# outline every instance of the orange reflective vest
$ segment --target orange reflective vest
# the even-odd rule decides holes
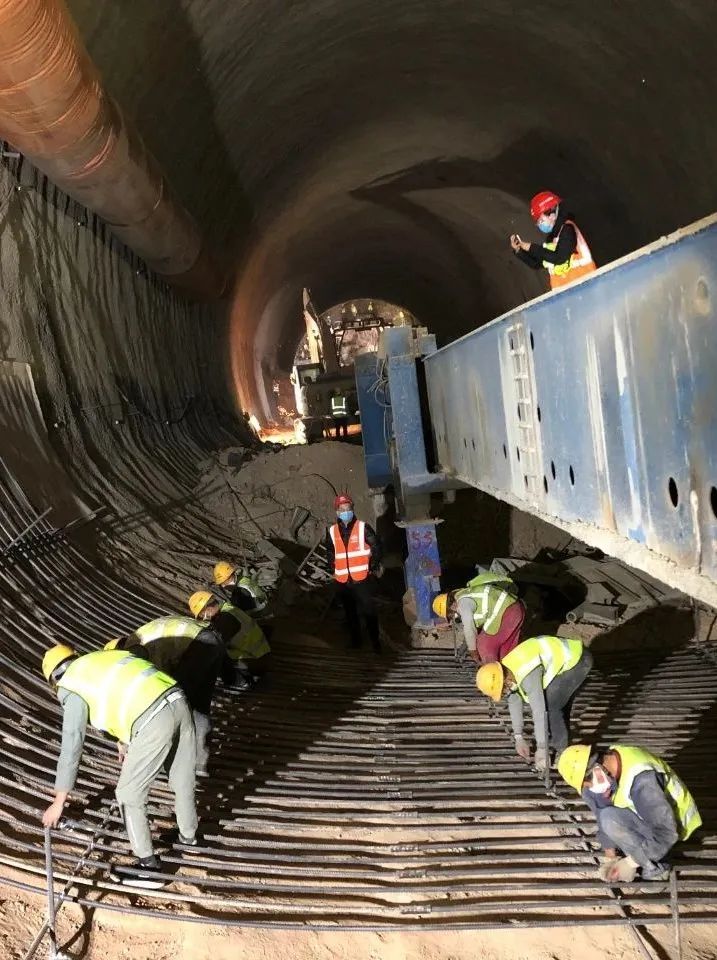
[[[341,583],[348,583],[349,577],[353,581],[361,581],[367,578],[369,571],[371,548],[366,544],[365,535],[365,523],[361,521],[356,521],[351,529],[348,544],[344,544],[340,531],[338,522],[329,529],[335,553],[335,563],[334,578]]]
[[[577,247],[566,263],[558,265],[543,261],[543,266],[548,270],[551,289],[559,288],[567,285],[597,269],[587,242],[574,221],[566,220],[563,225],[568,224],[574,227],[577,239]],[[555,250],[560,235],[560,231],[557,237],[552,241],[543,244],[544,249]]]

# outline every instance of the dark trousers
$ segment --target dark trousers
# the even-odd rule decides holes
[[[593,665],[593,658],[591,653],[586,647],[579,661],[573,668],[559,675],[552,680],[545,691],[546,708],[548,715],[549,730],[551,743],[558,756],[568,745],[570,741],[570,717],[573,701],[578,691],[586,679]]]
[[[374,649],[380,649],[379,626],[374,593],[374,579],[370,576],[365,580],[356,582],[350,581],[345,584],[338,584],[338,593],[345,613],[352,647],[360,647],[362,642],[361,619],[365,622],[367,635]]]
[[[334,417],[335,436],[337,440],[342,436],[347,439],[348,436],[348,417]]]
[[[211,731],[210,710],[217,679],[220,672],[224,655],[224,646],[218,636],[215,643],[195,640],[189,645],[175,669],[175,678],[184,691],[193,714],[196,733],[196,763],[198,769],[206,769],[208,758],[208,738]]]

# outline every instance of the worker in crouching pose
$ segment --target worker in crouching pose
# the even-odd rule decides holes
[[[266,675],[271,664],[271,649],[262,627],[247,613],[207,591],[197,591],[191,595],[188,601],[190,612],[202,624],[209,625],[222,639],[225,651],[221,675],[223,682],[246,690],[258,679]]]
[[[257,613],[263,610],[267,604],[267,595],[256,579],[247,572],[227,561],[220,561],[214,565],[213,573],[214,583],[218,588],[217,592],[235,607],[248,612]]]
[[[567,639],[551,636],[540,636],[524,640],[497,663],[484,664],[477,672],[476,683],[479,690],[495,702],[507,695],[517,754],[525,759],[530,759],[530,747],[524,735],[523,716],[523,702],[528,703],[531,709],[536,747],[534,762],[537,769],[544,770],[550,759],[549,754],[550,745],[554,748],[556,756],[560,756],[569,743],[569,722],[573,699],[590,672],[593,662],[592,655],[579,639]]]
[[[123,764],[116,790],[116,796],[136,861],[131,867],[116,867],[114,873],[119,881],[141,886],[161,886],[161,865],[154,853],[146,811],[146,804],[150,786],[163,768],[167,769],[169,783],[175,795],[175,807],[180,843],[196,845],[197,817],[195,802],[195,734],[191,713],[184,694],[172,678],[145,660],[122,651],[98,651],[80,656],[69,646],[61,644],[48,649],[42,661],[42,673],[55,689],[63,710],[62,742],[55,783],[55,798],[41,818],[45,827],[57,827],[70,791],[74,786],[82,753],[87,724],[116,738]]]
[[[548,272],[551,289],[563,287],[595,271],[596,266],[585,238],[570,215],[564,210],[562,198],[551,191],[542,191],[531,198],[530,213],[538,229],[547,236],[542,244],[523,241],[517,233],[511,236],[510,241],[513,252],[522,262],[534,269],[545,268]]]
[[[558,759],[558,770],[565,782],[579,793],[595,814],[598,825],[598,836],[605,858],[599,869],[600,878],[611,883],[633,881],[639,868],[641,880],[665,880],[669,874],[668,854],[677,842],[687,840],[702,823],[695,801],[683,782],[666,762],[641,747],[626,745],[612,745],[605,751],[583,744],[568,746]]]
[[[382,551],[381,542],[371,526],[355,517],[353,500],[347,493],[341,493],[335,499],[336,523],[330,526],[325,540],[329,566],[333,566],[339,596],[345,612],[352,647],[357,648],[362,644],[361,619],[365,620],[366,630],[374,652],[381,653],[378,618],[375,599],[375,576],[382,572],[381,563]]]
[[[479,575],[472,579],[465,588],[436,596],[432,604],[434,615],[450,621],[461,622],[467,649],[477,662],[486,663],[498,661],[518,645],[526,613],[525,606],[518,598],[517,585],[506,575],[481,568]]]
[[[110,641],[104,649],[131,650],[174,678],[184,691],[193,713],[197,741],[196,760],[196,775],[208,777],[208,738],[211,731],[211,706],[217,678],[220,674],[225,654],[223,640],[213,629],[189,617],[177,616],[164,616],[156,619],[138,628],[127,637]]]

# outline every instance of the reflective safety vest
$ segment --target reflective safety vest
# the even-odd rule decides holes
[[[504,613],[517,599],[517,588],[514,582],[503,574],[488,572],[472,579],[466,587],[455,592],[455,599],[459,600],[468,597],[473,600],[476,606],[473,616],[475,626],[492,636],[498,633]]]
[[[617,752],[621,761],[621,772],[616,791],[611,802],[616,807],[630,810],[638,815],[631,798],[631,791],[635,778],[644,771],[653,770],[664,778],[664,790],[671,803],[678,827],[680,840],[685,840],[703,823],[694,800],[684,783],[666,762],[639,747],[618,745],[610,745],[610,750]]]
[[[147,644],[159,639],[168,638],[174,638],[185,640],[184,649],[205,629],[206,625],[190,617],[178,616],[168,616],[155,619],[137,629],[134,633],[143,645]]]
[[[265,606],[267,601],[267,595],[261,586],[257,583],[255,579],[248,575],[242,575],[237,581],[236,585],[243,590],[250,594],[257,606]]]
[[[521,685],[526,676],[540,665],[543,669],[543,689],[546,689],[555,677],[573,668],[579,661],[583,652],[583,644],[581,640],[567,639],[551,636],[540,636],[525,640],[517,645],[512,651],[502,658],[501,663],[514,675],[517,685],[517,691],[523,700],[527,702],[528,698]]]
[[[597,269],[588,245],[581,231],[573,221],[567,219],[562,226],[569,224],[574,227],[577,239],[577,247],[566,263],[558,265],[543,260],[543,266],[548,270],[551,289],[565,286]],[[562,227],[555,239],[543,244],[544,249],[555,251]]]
[[[371,550],[365,539],[365,521],[356,521],[351,529],[348,544],[344,544],[338,522],[330,527],[330,534],[335,554],[335,563],[334,578],[341,583],[347,583],[350,575],[351,581],[363,581],[368,577],[370,564]]]
[[[237,621],[238,629],[227,644],[227,655],[233,660],[256,659],[270,653],[270,647],[261,628],[250,615],[229,603],[223,603],[219,611],[230,615]]]
[[[58,688],[67,690],[80,696],[88,706],[90,724],[97,729],[108,733],[124,743],[129,743],[133,724],[154,702],[176,685],[174,680],[147,661],[124,651],[96,651],[82,656],[71,662],[58,683]]]
[[[347,416],[348,410],[347,397],[343,396],[333,396],[331,399],[331,414],[335,417],[340,417]]]
[[[146,649],[146,656],[159,669],[172,673],[185,652],[196,637],[208,626],[192,618],[181,616],[167,616],[153,620],[134,631],[134,635]]]

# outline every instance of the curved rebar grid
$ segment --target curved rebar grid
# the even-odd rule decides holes
[[[290,629],[280,632],[275,647],[276,664],[269,687],[238,699],[221,690],[216,700],[212,779],[199,783],[200,846],[190,849],[159,847],[170,880],[165,890],[130,893],[108,880],[107,862],[130,853],[118,815],[108,813],[119,771],[114,744],[90,731],[67,827],[53,836],[55,875],[60,889],[93,839],[91,858],[71,881],[68,899],[100,908],[205,923],[326,929],[440,929],[581,923],[672,922],[669,884],[630,884],[618,889],[619,902],[595,875],[594,822],[577,796],[559,784],[547,793],[531,767],[514,756],[506,729],[475,693],[473,668],[458,665],[446,650],[402,650],[376,658],[294,641]],[[60,736],[60,707],[39,673],[40,656],[50,641],[67,641],[87,651],[163,611],[161,584],[152,599],[105,573],[52,525],[47,503],[32,504],[5,465],[0,472],[0,806],[0,876],[8,884],[42,893],[44,875],[42,813],[52,786]],[[713,755],[717,668],[695,647],[663,649],[632,649],[606,657],[596,650],[597,667],[577,701],[575,736],[589,737],[599,728],[601,744],[623,740],[643,743],[673,762],[697,797],[706,826],[679,855],[679,912],[683,923],[717,919],[717,857]],[[219,527],[189,495],[198,482],[193,464],[207,453],[193,439],[196,423],[130,434],[127,461],[149,483],[162,481],[162,472],[176,478],[179,509],[165,516],[187,545],[219,539]],[[163,782],[152,791],[150,810],[156,832],[172,825],[171,793]],[[105,550],[122,547],[109,530]],[[217,425],[215,442],[232,440]],[[150,570],[148,559],[139,560],[135,570]]]
[[[117,815],[102,828],[118,773],[114,745],[90,732],[67,828],[54,834],[56,877],[61,884],[96,830],[95,857],[74,880],[70,899],[115,910],[242,925],[376,928],[494,926],[506,924],[623,923],[613,898],[595,875],[594,856],[584,843],[595,827],[579,799],[561,786],[548,793],[529,766],[513,756],[507,733],[474,692],[472,669],[457,667],[449,652],[411,649],[379,659],[299,648],[280,640],[270,688],[238,699],[220,692],[216,706],[212,779],[198,786],[202,836],[198,849],[160,848],[170,882],[164,890],[130,895],[107,879],[107,861],[129,850]],[[32,560],[20,558],[0,569],[0,583],[6,607],[20,592],[23,599],[0,624],[0,763],[1,874],[9,883],[40,891],[43,874],[41,812],[52,784],[60,734],[60,709],[37,670],[49,633],[86,649],[158,612],[156,607],[89,565],[73,547],[66,543]],[[683,921],[717,919],[717,851],[713,832],[715,800],[709,800],[711,747],[704,715],[714,713],[716,669],[695,648],[666,652],[631,651],[613,656],[609,674],[596,670],[575,708],[584,733],[604,720],[605,704],[610,703],[609,729],[600,740],[638,739],[673,760],[698,797],[707,828],[681,855],[678,891]],[[623,887],[620,905],[641,924],[671,921],[668,885],[634,884]],[[10,540],[33,518],[30,505],[7,482],[3,485],[0,530]],[[152,792],[151,811],[156,829],[172,825],[171,795],[163,782]],[[32,597],[46,598],[52,584],[72,582],[76,599],[25,610]]]

